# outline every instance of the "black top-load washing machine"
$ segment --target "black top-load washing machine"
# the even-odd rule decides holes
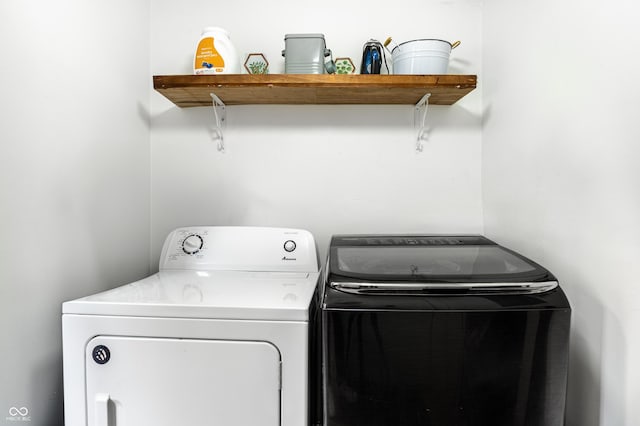
[[[571,308],[555,277],[542,266],[481,236],[379,236],[345,235],[332,237],[321,303],[322,387],[321,424],[328,426],[459,426],[552,426],[564,424]]]

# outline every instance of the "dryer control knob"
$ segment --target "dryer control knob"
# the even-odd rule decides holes
[[[284,244],[284,250],[288,252],[292,252],[296,249],[296,245],[295,241],[291,240],[287,240]]]
[[[203,241],[202,237],[196,234],[192,234],[188,236],[183,240],[182,247],[183,251],[187,254],[192,255],[198,252],[202,249],[203,245]]]

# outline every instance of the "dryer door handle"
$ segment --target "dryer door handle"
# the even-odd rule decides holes
[[[94,406],[94,426],[109,426],[109,407],[110,395],[106,393],[99,393],[95,395]]]

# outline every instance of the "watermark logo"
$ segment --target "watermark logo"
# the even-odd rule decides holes
[[[9,408],[8,413],[9,414],[5,419],[6,421],[11,422],[30,422],[31,418],[29,415],[29,409],[26,407],[19,407],[13,406]]]

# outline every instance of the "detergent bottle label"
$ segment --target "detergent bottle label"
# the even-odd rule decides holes
[[[216,49],[214,43],[214,37],[205,37],[200,40],[198,45],[195,57],[194,70],[202,70],[203,73],[212,72],[220,73],[224,71],[225,63],[223,58]]]

